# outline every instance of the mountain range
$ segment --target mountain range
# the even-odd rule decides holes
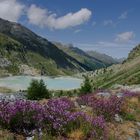
[[[112,57],[105,54],[99,53],[95,51],[83,51],[83,50],[73,46],[72,44],[65,45],[59,42],[53,42],[57,47],[70,56],[74,58],[80,62],[86,65],[93,70],[99,69],[100,68],[104,68],[109,66],[113,64],[122,63],[120,62],[123,62],[118,59],[112,58]]]
[[[18,23],[8,21],[0,18],[0,65],[1,69],[0,72],[6,74],[4,73],[9,73],[17,75],[18,74],[34,74],[39,73],[37,74],[54,75],[70,75],[74,73],[94,70],[110,66],[110,65],[118,63],[118,61],[109,56],[103,54],[86,52],[78,48],[72,46],[64,45],[63,44],[49,41],[45,38],[41,37],[22,25]]]

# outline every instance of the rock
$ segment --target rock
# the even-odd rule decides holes
[[[118,84],[115,84],[113,85],[112,86],[113,89],[118,89],[122,88],[122,85]]]
[[[36,69],[27,65],[19,65],[20,73],[22,73],[24,75],[33,75],[34,76],[39,75],[40,72]]]
[[[132,92],[140,92],[140,88],[135,88],[133,89],[129,90]]]
[[[108,92],[100,92],[96,94],[98,95],[96,96],[106,97],[110,97],[112,95]]]
[[[116,94],[118,98],[119,98],[123,97],[123,93],[118,93]]]
[[[10,66],[12,64],[11,61],[7,60],[7,58],[4,58],[0,57],[0,67],[2,67],[2,68]]]
[[[126,139],[129,140],[134,140],[136,139],[130,136]]]
[[[76,108],[79,108],[79,104],[75,101],[74,100],[74,104]]]
[[[55,93],[53,91],[52,96],[53,97],[55,97]]]
[[[84,109],[87,107],[83,105],[82,106],[81,104],[81,108]]]
[[[16,98],[14,95],[10,95],[10,99],[13,100],[17,99]]]
[[[26,140],[33,140],[34,138],[34,136],[30,137],[26,137]]]
[[[118,114],[115,114],[115,121],[117,122],[121,122],[122,124],[123,120]]]
[[[136,129],[136,133],[138,136],[139,138],[140,136],[140,130],[138,129]]]
[[[4,100],[7,101],[14,101],[18,99],[26,99],[26,93],[19,92],[17,93],[13,93],[9,94],[11,93],[7,94],[0,93],[0,101]]]
[[[136,123],[140,128],[140,122],[136,122]]]

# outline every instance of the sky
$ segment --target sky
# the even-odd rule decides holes
[[[27,27],[36,33],[46,38],[51,41],[61,42],[65,44],[73,44],[74,46],[84,50],[92,50],[107,54],[116,58],[127,57],[128,53],[138,44],[140,43],[139,39],[140,35],[140,0],[0,0],[0,17],[11,21],[18,22]]]

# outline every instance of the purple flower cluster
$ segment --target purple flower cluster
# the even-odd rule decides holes
[[[100,116],[96,118],[92,118],[94,117],[88,115],[83,112],[79,111],[76,111],[75,108],[74,103],[70,100],[66,98],[60,98],[62,99],[57,99],[49,100],[48,104],[47,105],[47,109],[49,113],[47,118],[50,123],[51,123],[50,128],[51,128],[51,132],[53,132],[53,134],[66,135],[66,133],[76,129],[79,129],[81,126],[85,128],[82,129],[89,129],[88,134],[90,134],[89,137],[92,137],[93,131],[94,133],[94,138],[96,134],[96,137],[100,138],[105,136],[106,125],[103,116]]]
[[[99,138],[102,140],[107,140],[108,138],[108,134],[107,136],[108,132],[107,134],[107,129],[105,121],[104,116],[100,116],[96,117],[96,118],[92,120],[92,125],[94,129],[92,130],[91,137],[92,138],[98,139]]]
[[[97,99],[96,98],[94,94],[87,94],[89,95],[85,95],[78,97],[80,98],[76,98],[78,99],[76,100],[79,105],[81,105],[92,106],[93,102]]]
[[[114,118],[115,114],[117,114],[121,112],[121,107],[123,103],[123,98],[119,98],[116,96],[111,96],[111,97],[106,99],[104,98],[98,98],[93,95],[85,95],[87,96],[83,96],[78,99],[77,98],[77,102],[81,104],[81,103],[85,105],[87,105],[93,108],[93,112],[96,113],[97,116],[103,115],[106,120],[110,120]]]
[[[138,92],[125,91],[123,91],[123,97],[139,97],[140,99],[140,93]]]
[[[115,97],[117,96],[113,96],[107,99],[98,99],[94,102],[92,108],[93,106],[93,109],[96,113],[98,115],[103,115],[106,120],[110,120],[114,118],[115,116],[115,114],[117,114],[121,113],[121,108],[123,103],[123,99],[121,98]]]
[[[105,122],[102,116],[101,117],[93,118],[93,117],[86,114],[84,112],[78,111],[76,109],[73,102],[67,98],[61,98],[57,99],[51,99],[45,104],[41,104],[37,102],[28,101],[22,100],[18,100],[14,102],[8,102],[4,101],[0,102],[0,127],[8,129],[16,133],[21,133],[25,135],[27,135],[31,132],[35,130],[39,131],[42,130],[49,134],[54,135],[65,136],[70,132],[75,130],[76,129],[80,129],[82,126],[82,129],[86,130],[86,132],[85,136],[91,138],[93,135],[99,138],[103,137],[105,129]]]
[[[48,112],[48,114],[46,118],[46,119],[49,123],[49,128],[50,126],[51,131],[56,132],[63,133],[65,131],[64,128],[69,122],[71,119],[72,110],[74,109],[74,103],[68,99],[66,98],[59,98],[61,99],[57,99],[49,100],[46,106],[45,106]]]
[[[19,133],[24,131],[25,129],[28,132],[41,127],[42,123],[42,122],[44,119],[44,109],[41,105],[36,102],[26,101],[22,100],[18,100],[14,102],[8,102],[4,101],[0,102],[0,125],[3,127],[10,129],[12,131],[17,132]]]
[[[102,129],[106,127],[105,121],[103,116],[98,116],[98,117],[92,120],[92,122],[93,126],[97,127],[102,128]]]

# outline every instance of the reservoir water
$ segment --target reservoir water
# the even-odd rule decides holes
[[[32,79],[36,79],[38,80],[42,79],[45,83],[46,84],[48,89],[55,90],[66,90],[79,88],[80,86],[83,81],[84,80],[76,78],[70,77],[51,77],[39,76],[33,77],[35,76],[12,76],[10,77],[0,78],[0,87],[6,87],[17,91],[22,90],[26,90],[28,87]]]

